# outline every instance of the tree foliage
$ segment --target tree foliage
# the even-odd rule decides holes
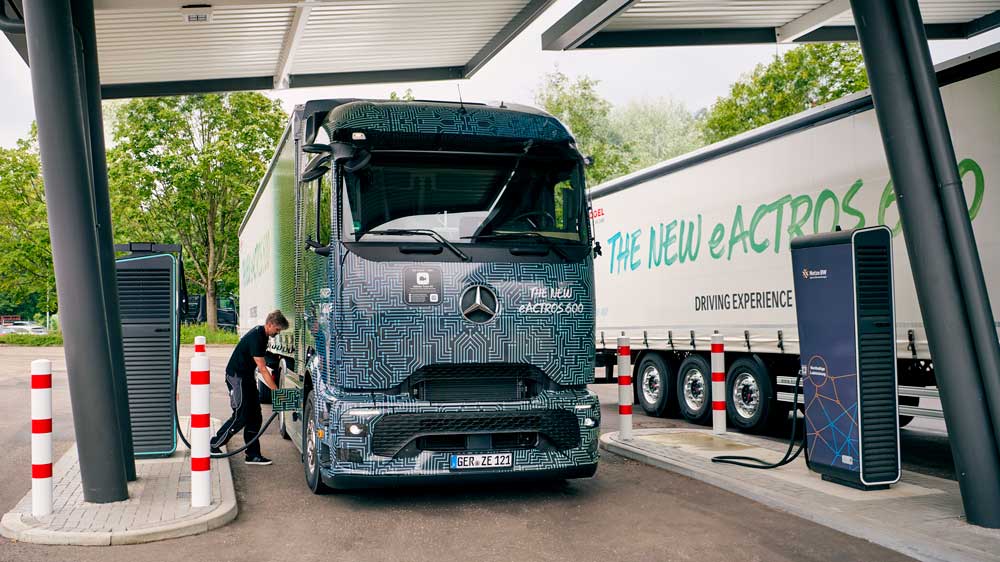
[[[51,250],[40,161],[37,144],[37,132],[34,124],[28,136],[19,140],[14,148],[0,148],[0,312],[19,314],[28,318],[35,311],[46,312],[46,305],[50,312],[57,308]]]
[[[536,92],[536,103],[546,111],[561,120],[572,132],[582,153],[593,157],[594,163],[586,171],[588,185],[593,186],[613,178],[631,172],[637,160],[633,153],[631,145],[613,134],[610,122],[611,104],[597,93],[596,88],[599,82],[586,76],[581,76],[574,80],[562,72],[555,71],[544,75],[541,88]]]
[[[860,49],[856,44],[836,43],[805,44],[787,52],[767,65],[758,65],[753,72],[732,85],[729,95],[718,99],[709,110],[701,128],[706,142],[713,143],[867,88],[868,82]]]
[[[645,168],[694,150],[703,145],[696,118],[683,104],[670,98],[648,98],[632,101],[623,106],[614,108],[611,114],[611,128],[622,144],[632,147],[635,158],[634,166],[629,171]]]
[[[116,242],[143,241],[182,244],[188,281],[205,291],[207,320],[214,328],[216,320],[215,297],[217,284],[232,288],[237,285],[238,257],[238,228],[282,133],[286,117],[278,102],[258,93],[237,93],[158,98],[134,99],[116,108],[113,135],[115,146],[108,152],[109,170]]]

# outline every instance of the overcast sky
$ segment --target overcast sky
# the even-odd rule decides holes
[[[298,89],[265,92],[271,96],[281,99],[286,110],[307,100],[334,97],[362,97],[385,98],[393,89],[401,93],[409,86],[418,99],[457,100],[456,84],[460,83],[463,97],[466,101],[500,100],[531,104],[542,75],[556,68],[570,75],[586,74],[600,81],[599,92],[617,106],[634,99],[665,96],[677,99],[693,110],[708,106],[718,97],[726,94],[730,84],[759,63],[767,63],[775,54],[790,48],[771,45],[723,47],[705,47],[586,50],[563,52],[541,51],[540,34],[579,1],[559,0],[470,80]],[[5,39],[0,35],[0,145],[9,146],[26,134],[34,117],[28,68]],[[936,63],[1000,41],[1000,30],[995,30],[970,40],[931,42],[931,50]]]

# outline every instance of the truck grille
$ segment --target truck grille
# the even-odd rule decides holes
[[[580,436],[578,422],[574,413],[567,410],[534,410],[519,412],[478,412],[406,413],[386,415],[375,423],[372,430],[372,452],[377,455],[391,457],[413,440],[423,437],[439,435],[455,435],[533,432],[545,437],[558,450],[572,449],[580,445]]]
[[[540,369],[527,364],[497,363],[471,363],[467,364],[439,364],[429,365],[416,370],[404,385],[403,392],[421,400],[433,402],[506,402],[530,399],[538,394],[538,389],[545,376]]]

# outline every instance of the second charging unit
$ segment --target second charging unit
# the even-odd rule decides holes
[[[796,308],[799,331],[808,467],[828,480],[862,489],[883,489],[900,479],[900,465],[894,307],[892,275],[892,232],[885,226],[800,237],[791,242]]]

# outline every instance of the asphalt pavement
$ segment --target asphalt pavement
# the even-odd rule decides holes
[[[276,461],[269,467],[246,466],[238,456],[232,466],[241,513],[232,524],[204,535],[135,546],[100,547],[43,547],[0,540],[0,561],[67,560],[81,561],[240,560],[346,561],[351,560],[548,560],[601,561],[690,560],[700,562],[907,560],[903,556],[873,544],[747,500],[704,483],[604,453],[596,478],[538,484],[509,484],[471,487],[403,488],[314,496],[307,490],[297,449],[279,437],[274,426],[262,437],[263,453]],[[31,359],[46,357],[54,360],[54,435],[57,459],[74,440],[64,361],[59,348],[0,348],[0,359],[6,368],[0,372],[0,470],[5,476],[0,491],[0,509],[7,510],[30,488],[28,415],[28,369]],[[225,418],[227,399],[221,373],[229,348],[209,347],[213,368],[213,416]],[[613,404],[614,387],[599,385],[593,388],[604,398],[604,424],[606,431],[617,427]],[[683,423],[636,415],[636,427]],[[182,413],[187,410],[187,394],[182,385],[180,400]],[[192,349],[183,348],[181,366],[187,365]]]

